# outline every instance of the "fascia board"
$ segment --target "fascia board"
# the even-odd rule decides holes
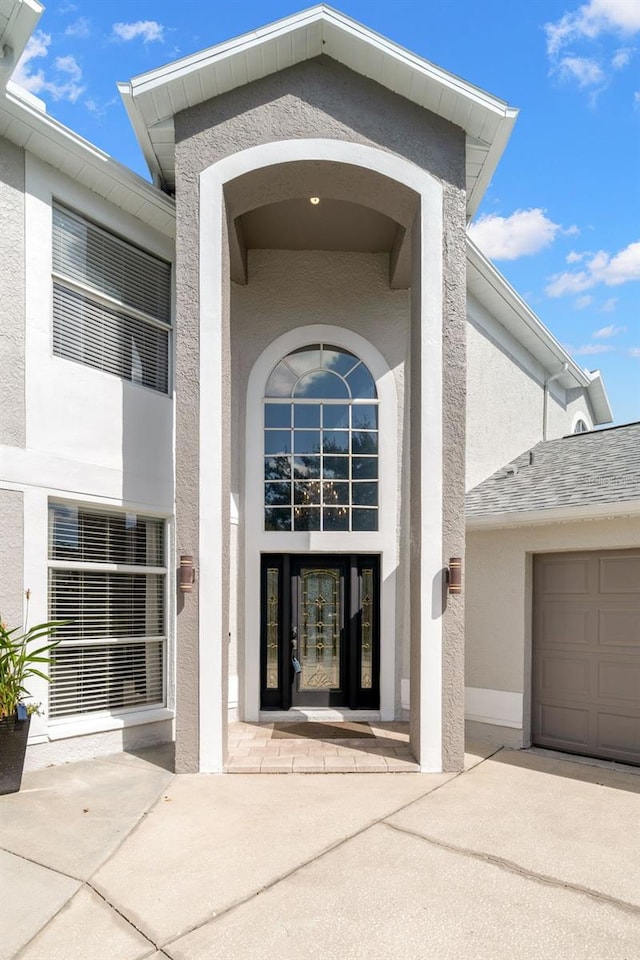
[[[386,57],[403,64],[506,121],[507,131],[501,135],[502,145],[495,148],[498,157],[507,141],[518,111],[511,108],[502,100],[423,59],[329,7],[322,5],[310,9],[234,39],[208,48],[195,54],[131,79],[130,88],[133,97],[149,92],[174,80],[180,79],[208,65],[248,51],[263,44],[266,40],[275,39],[318,22],[336,27],[349,36],[364,42]],[[322,53],[322,42],[317,49],[306,51],[305,59]]]
[[[227,41],[215,45],[156,69],[133,77],[129,82],[133,97],[150,92],[175,80],[181,79],[213,63],[220,62],[259,46],[268,40],[273,40],[292,32],[303,28],[322,19],[325,8],[318,6]],[[320,45],[312,55],[319,55],[321,51]]]
[[[506,512],[467,517],[465,526],[467,530],[474,530],[508,528],[577,521],[640,516],[640,501],[633,500],[535,510]]]
[[[140,114],[138,106],[133,97],[130,84],[126,82],[117,83],[117,87],[139,144],[155,185],[160,189],[165,185],[164,177],[147,127]]]
[[[560,365],[568,363],[568,373],[579,386],[587,388],[591,382],[589,375],[577,364],[541,321],[493,264],[483,255],[471,239],[467,236],[467,256],[470,264],[479,274],[483,282],[500,296],[509,309],[509,313],[513,320],[513,324],[507,328],[519,341],[522,326],[526,327],[540,342],[547,357],[547,362],[541,361],[551,374],[557,372],[557,368],[548,362],[550,356]],[[482,295],[474,291],[480,300]],[[491,307],[485,304],[490,311]]]
[[[482,200],[509,140],[519,112],[516,108],[505,108],[503,121],[498,127],[496,135],[489,149],[473,188],[467,199],[467,214],[468,222],[473,218]]]
[[[6,81],[11,76],[24,49],[44,10],[44,6],[36,0],[17,0],[4,32],[0,40],[1,44],[10,48],[10,55],[0,59],[0,75]]]
[[[0,101],[0,108],[11,117],[24,124],[33,131],[95,169],[98,174],[111,180],[114,185],[129,191],[139,199],[151,204],[164,214],[175,221],[175,205],[172,199],[113,158],[48,115],[38,110],[8,90]],[[38,154],[47,162],[48,159],[44,150]],[[23,147],[27,150],[32,150],[28,143]]]
[[[600,371],[594,371],[589,374],[590,380],[587,390],[592,406],[595,420],[598,425],[612,422],[613,418],[612,410]]]

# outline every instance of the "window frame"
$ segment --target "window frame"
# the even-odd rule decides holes
[[[322,340],[297,347],[280,358],[274,365],[267,379],[262,399],[262,451],[263,455],[262,488],[262,528],[265,534],[282,533],[291,534],[305,532],[354,534],[379,532],[380,526],[381,494],[380,415],[381,403],[375,379],[367,363],[356,353],[348,348]],[[318,499],[319,527],[296,527],[296,517],[306,508],[296,503],[296,485],[302,487],[305,481],[295,476],[296,453],[293,448],[297,432],[304,432],[306,428],[295,428],[295,409],[307,405],[320,407],[322,422],[317,428],[307,428],[320,434],[322,444],[317,454],[320,464],[321,476],[309,482],[318,484]],[[293,446],[288,455],[291,461],[291,477],[285,481],[290,487],[290,525],[289,529],[267,526],[267,510],[278,510],[278,504],[267,504],[267,486],[278,481],[266,476],[267,461],[278,454],[268,454],[266,448],[267,436],[278,431],[289,432]],[[327,478],[323,477],[325,453],[322,448],[324,441],[324,409],[332,406],[347,406],[349,410],[348,425],[344,430],[348,439],[346,454],[335,454],[348,465],[346,478]],[[347,390],[347,397],[313,397],[296,396],[299,384],[314,373],[329,371],[344,382]],[[325,527],[325,509],[333,509],[324,502],[324,486],[331,482],[345,485],[347,496],[346,504],[347,528]],[[348,379],[360,366],[372,381],[373,397],[355,397]],[[282,405],[290,408],[290,427],[268,427],[266,421],[266,405]],[[268,386],[281,365],[286,365],[294,376],[288,395],[271,393]],[[324,351],[339,351],[355,361],[346,372],[338,372],[324,366]],[[376,408],[376,426],[372,429],[353,427],[353,411],[366,406]],[[353,448],[353,438],[356,433],[366,433],[375,436],[376,454],[355,454]],[[307,351],[319,352],[319,363],[299,372],[287,362],[288,358]],[[354,460],[359,456],[375,461],[375,477],[353,479]],[[376,487],[376,504],[354,503],[354,486],[373,483]],[[354,528],[354,511],[365,511],[376,517],[373,527]],[[328,432],[343,432],[343,428],[333,427]],[[311,454],[299,454],[302,458]]]
[[[114,377],[133,386],[150,391],[155,395],[171,397],[173,392],[175,360],[174,355],[174,317],[175,281],[174,264],[170,259],[126,237],[92,217],[80,211],[54,193],[50,205],[51,247],[51,282],[50,286],[51,302],[51,338],[50,347],[52,357],[80,364],[88,369]],[[144,383],[92,364],[81,359],[56,352],[54,331],[55,317],[55,284],[89,300],[94,304],[166,334],[166,388],[162,390]],[[162,320],[113,296],[97,287],[67,275],[54,267],[55,243],[55,225],[54,218],[56,209],[71,218],[90,227],[127,251],[131,250],[168,268],[168,289],[167,320]]]
[[[47,721],[50,728],[86,725],[107,729],[117,726],[126,726],[133,722],[150,722],[173,715],[171,703],[171,624],[172,610],[169,586],[170,582],[170,555],[171,523],[167,517],[157,513],[127,509],[126,507],[93,503],[81,503],[54,496],[47,501],[47,619],[51,619],[51,570],[79,572],[116,573],[142,575],[153,575],[162,577],[162,594],[161,611],[164,633],[160,635],[116,638],[106,637],[61,639],[60,648],[96,646],[124,646],[137,643],[159,643],[162,657],[161,699],[153,702],[100,710],[59,714],[53,717],[50,712],[52,683],[49,687],[49,705]],[[163,532],[162,565],[127,564],[86,560],[54,559],[51,555],[50,524],[51,508],[55,506],[105,516],[125,516],[134,512],[136,517],[159,521]]]

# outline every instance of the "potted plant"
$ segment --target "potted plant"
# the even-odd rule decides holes
[[[0,622],[0,795],[16,792],[20,789],[31,715],[38,712],[38,705],[25,702],[24,698],[30,694],[24,683],[31,677],[38,677],[48,681],[49,677],[37,666],[49,663],[49,652],[59,641],[55,639],[38,647],[37,641],[50,637],[55,629],[63,624],[55,622],[39,624],[21,632],[20,626],[9,630],[4,622]]]

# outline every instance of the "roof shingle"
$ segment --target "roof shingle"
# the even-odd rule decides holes
[[[618,427],[578,434],[539,443],[469,491],[466,497],[466,518],[474,518],[498,514],[540,511],[565,507],[640,501],[640,422]]]

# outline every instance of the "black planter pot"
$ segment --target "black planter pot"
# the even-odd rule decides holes
[[[20,789],[25,757],[30,725],[30,716],[25,720],[18,720],[16,716],[0,719],[0,795],[18,792]]]

